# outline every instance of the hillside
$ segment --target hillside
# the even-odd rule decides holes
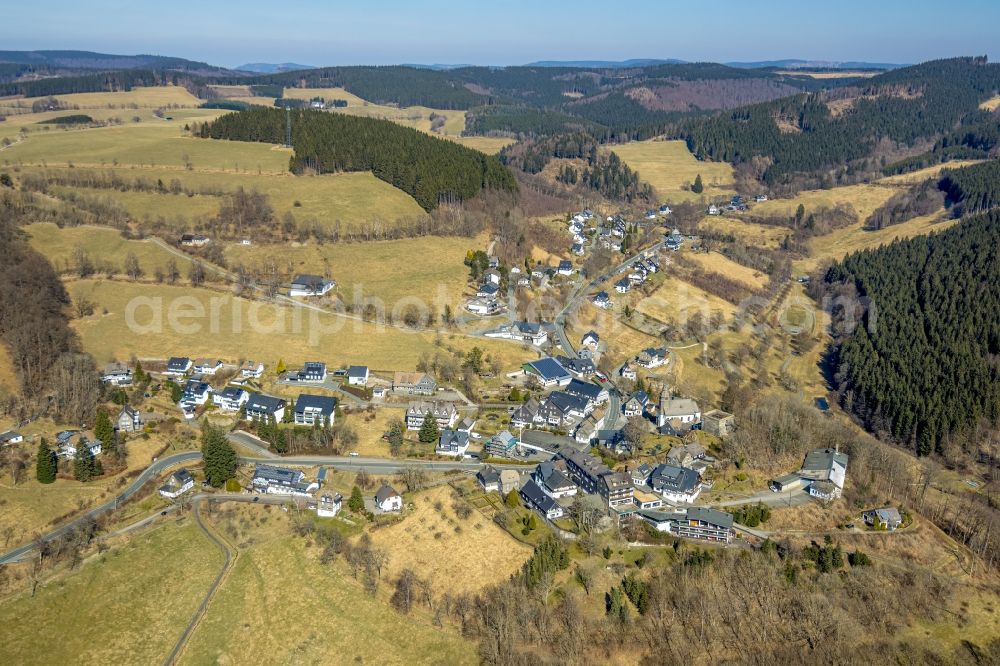
[[[443,202],[471,199],[484,189],[513,192],[518,188],[512,176],[496,158],[388,121],[303,110],[288,111],[291,124],[294,153],[290,168],[296,172],[332,173],[370,170],[379,178],[412,195],[425,210],[431,210]],[[276,109],[253,107],[243,112],[229,114],[201,127],[201,137],[278,144],[284,141],[286,129],[286,113]]]

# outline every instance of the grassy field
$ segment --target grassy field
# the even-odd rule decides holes
[[[251,662],[261,664],[379,663],[388,664],[475,663],[475,646],[461,638],[452,628],[435,628],[426,612],[420,607],[403,617],[385,602],[391,591],[391,579],[383,572],[378,596],[369,596],[340,559],[326,566],[317,561],[318,548],[307,550],[302,540],[291,537],[284,518],[276,508],[253,507],[267,512],[268,527],[246,539],[236,564],[179,660],[183,664],[234,664]],[[258,518],[260,512],[240,514]]]
[[[505,370],[509,371],[534,355],[518,346],[500,341],[444,335],[440,340],[433,333],[407,331],[339,317],[302,308],[251,301],[203,288],[92,280],[70,282],[68,287],[74,299],[85,297],[97,305],[97,314],[72,323],[82,338],[84,348],[100,363],[135,355],[140,358],[163,358],[180,354],[195,357],[214,357],[234,361],[244,358],[257,358],[272,366],[281,358],[289,364],[298,364],[318,357],[332,365],[364,364],[376,369],[412,369],[422,353],[432,354],[447,346],[464,352],[476,346],[503,359]],[[134,326],[130,327],[126,312],[131,301],[134,308]],[[171,311],[178,325],[171,326]]]
[[[160,215],[167,219],[181,217],[188,219],[213,217],[218,214],[221,202],[219,197],[208,195],[187,196],[182,194],[176,195],[154,192],[130,191],[113,191],[82,187],[52,186],[48,191],[58,196],[70,194],[103,200],[107,199],[123,207],[133,219],[157,219]]]
[[[684,141],[674,141],[648,140],[616,146],[612,149],[632,168],[638,171],[640,178],[653,186],[661,200],[670,202],[695,201],[734,194],[733,185],[733,168],[729,163],[706,162],[697,160],[688,150]],[[687,188],[700,173],[704,186],[704,192],[700,195],[692,193]]]
[[[706,270],[724,275],[726,277],[739,281],[756,290],[764,288],[768,281],[768,277],[759,271],[742,265],[716,252],[698,252],[696,253],[686,253],[686,257],[692,260]]]
[[[982,162],[982,160],[954,160],[946,163],[928,167],[904,174],[886,177],[878,181],[879,183],[894,184],[904,184],[920,182],[929,178],[937,178],[944,169],[956,169],[976,164]]]
[[[874,210],[884,204],[895,192],[894,188],[868,184],[861,184],[822,190],[801,191],[796,197],[789,199],[773,199],[753,205],[753,214],[765,216],[777,215],[793,217],[799,204],[804,206],[807,216],[811,210],[824,207],[831,208],[839,204],[850,204],[863,222]]]
[[[0,662],[10,664],[56,664],[161,663],[189,621],[221,564],[222,555],[188,519],[180,526],[169,523],[89,561],[77,572],[44,584],[33,598],[26,594],[0,604]]]
[[[129,91],[63,94],[54,96],[61,103],[81,109],[118,108],[129,109],[137,107],[144,108],[155,108],[172,106],[189,107],[197,107],[203,102],[181,86],[136,87]],[[46,99],[46,96],[37,98],[25,98],[21,101],[30,107],[34,101]]]
[[[673,277],[669,277],[649,296],[641,299],[635,305],[636,310],[663,321],[671,320],[681,323],[691,317],[694,313],[699,312],[707,319],[716,311],[721,311],[728,319],[736,312],[736,306],[697,287]]]
[[[732,217],[724,216],[705,216],[699,223],[700,227],[714,231],[718,233],[730,234],[741,241],[749,245],[772,248],[777,248],[784,238],[792,233],[791,229],[786,227],[756,224]]]
[[[420,577],[429,579],[435,592],[455,594],[478,591],[485,587],[508,579],[531,556],[531,548],[516,541],[490,519],[475,511],[466,519],[460,518],[453,509],[452,489],[446,485],[414,496],[415,510],[401,522],[373,533],[373,542],[389,554],[388,573],[394,579],[403,568],[412,568]],[[441,509],[435,507],[440,501]]]
[[[331,174],[316,176],[295,176],[287,172],[270,174],[242,173],[175,168],[120,168],[104,168],[128,179],[163,180],[165,184],[177,179],[186,187],[196,190],[202,187],[232,191],[241,186],[248,189],[255,189],[267,195],[278,219],[291,212],[300,226],[313,223],[330,228],[339,222],[344,229],[354,229],[373,220],[391,224],[398,220],[423,216],[424,212],[411,196],[366,172]],[[163,217],[170,223],[177,223],[179,232],[188,227],[194,217],[216,211],[219,203],[216,197],[189,197],[181,195],[77,189],[76,191],[100,198],[112,195],[137,219]]]
[[[185,276],[187,262],[148,240],[127,240],[116,230],[104,227],[81,226],[60,228],[51,223],[36,223],[25,227],[31,246],[41,253],[60,271],[72,270],[75,265],[74,255],[78,247],[82,248],[96,266],[112,264],[122,271],[124,260],[128,253],[134,253],[147,276],[151,277],[157,268],[164,269],[172,258]]]
[[[483,236],[475,239],[456,237],[422,237],[402,240],[369,242],[364,244],[339,244],[279,246],[252,246],[230,245],[226,250],[227,261],[231,264],[261,265],[264,260],[271,260],[283,270],[293,273],[330,274],[337,282],[340,293],[349,303],[354,301],[358,289],[365,296],[375,296],[391,306],[407,296],[436,300],[440,297],[454,308],[459,306],[468,276],[468,269],[463,263],[467,250],[486,247],[487,238]]]
[[[980,108],[984,110],[990,111],[994,111],[1000,107],[1000,95],[996,95],[980,104]]]
[[[867,71],[858,71],[844,70],[820,72],[793,70],[779,71],[774,73],[778,74],[796,76],[805,76],[816,79],[831,79],[857,77],[862,77],[869,78],[875,76],[881,72]]]

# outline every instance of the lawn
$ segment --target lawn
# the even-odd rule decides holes
[[[341,558],[328,565],[319,564],[317,548],[307,550],[302,540],[283,533],[287,528],[277,510],[253,507],[268,512],[268,531],[257,531],[251,539],[247,539],[235,565],[179,659],[180,664],[237,663],[275,664],[362,663],[398,664],[475,663],[475,646],[450,628],[435,628],[427,611],[418,607],[403,617],[385,602],[391,592],[391,579],[383,569],[379,594],[373,598],[364,591],[360,579],[353,579]]]
[[[319,358],[334,366],[350,364],[364,364],[380,370],[413,369],[422,354],[432,355],[447,348],[465,351],[475,346],[502,357],[507,372],[534,356],[517,345],[493,340],[410,331],[339,317],[306,308],[248,300],[232,296],[229,292],[198,288],[113,281],[83,280],[70,282],[68,287],[75,300],[84,297],[96,304],[97,314],[72,322],[81,337],[84,348],[100,362],[131,357],[163,359],[173,355],[215,357],[234,362],[244,358],[258,358],[272,367],[279,358],[292,365]],[[130,327],[127,312],[133,315]]]
[[[466,518],[459,517],[453,507],[456,501],[450,486],[443,486],[418,494],[412,498],[416,508],[403,521],[373,533],[372,538],[377,546],[386,550],[389,556],[388,570],[390,578],[395,578],[403,568],[411,568],[420,577],[429,579],[436,594],[476,592],[487,586],[505,581],[531,556],[531,548],[515,540],[491,520],[475,510]]]
[[[78,572],[55,578],[42,586],[34,597],[25,594],[0,604],[0,664],[60,664],[159,663],[163,661],[190,620],[221,565],[222,555],[187,518],[180,527],[171,522],[135,538],[130,543],[89,560]]]
[[[647,140],[614,146],[613,150],[630,167],[639,172],[639,177],[653,186],[661,200],[670,202],[695,201],[733,195],[733,168],[729,163],[699,161],[688,150],[684,141]],[[700,173],[704,186],[704,191],[701,195],[690,192],[689,187]]]
[[[176,178],[185,187],[198,191],[202,188],[231,192],[240,187],[257,190],[267,195],[276,217],[280,220],[288,213],[293,215],[300,227],[313,224],[330,229],[340,224],[343,229],[356,229],[370,222],[380,222],[390,225],[399,220],[421,218],[425,213],[411,196],[366,172],[297,176],[286,171],[272,174],[238,173],[195,169],[190,171],[179,168],[136,168],[105,168],[128,180],[139,178],[152,181],[159,179],[168,184]],[[214,197],[188,197],[180,195],[150,193],[116,192],[105,190],[90,190],[91,196],[100,198],[112,195],[123,204],[136,219],[164,217],[168,222],[175,221],[188,228],[191,218],[212,209]],[[25,171],[38,171],[42,169],[25,169]]]
[[[45,256],[59,272],[75,270],[75,252],[82,247],[96,267],[111,264],[122,273],[125,256],[130,253],[136,256],[147,278],[151,278],[157,268],[164,268],[173,259],[183,275],[187,275],[187,263],[183,258],[176,257],[160,246],[148,240],[130,240],[123,238],[117,230],[104,227],[85,226],[60,228],[52,223],[36,223],[25,227],[31,246]]]
[[[487,238],[439,237],[426,236],[410,239],[369,242],[362,244],[259,245],[250,247],[234,244],[225,248],[228,264],[262,265],[269,260],[290,273],[330,274],[337,282],[341,293],[349,302],[354,302],[356,292],[381,299],[390,307],[409,296],[436,302],[443,300],[457,310],[466,287],[468,269],[463,263],[467,250],[486,248]]]

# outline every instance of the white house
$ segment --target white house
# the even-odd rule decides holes
[[[184,388],[180,403],[184,404],[200,406],[205,405],[213,391],[211,385],[206,382],[192,379],[187,382]]]
[[[587,333],[582,337],[581,341],[581,345],[595,349],[597,348],[600,340],[600,336],[597,332],[592,330]]]
[[[68,441],[60,447],[57,452],[60,458],[71,459],[75,457],[79,446],[85,446],[89,449],[91,454],[95,456],[101,454],[103,449],[102,444],[99,440],[88,441],[85,436],[81,435],[75,444]]]
[[[720,215],[721,211],[715,204],[713,204],[709,206],[708,211],[708,215],[713,215],[711,216]]]
[[[396,490],[387,484],[383,484],[375,494],[374,499],[376,507],[381,511],[386,513],[393,512],[398,512],[402,510],[403,502],[402,498]]]
[[[126,433],[133,432],[138,432],[142,427],[142,420],[140,412],[126,404],[119,413],[115,422],[115,429],[120,432]]]
[[[260,420],[267,418],[272,418],[278,422],[283,420],[286,405],[284,400],[280,398],[257,393],[253,393],[249,398],[245,405],[245,411],[247,420],[251,421]]]
[[[132,371],[127,364],[116,362],[112,362],[105,366],[103,373],[101,378],[102,382],[116,386],[127,385],[132,383],[133,375]]]
[[[175,472],[168,478],[166,483],[158,489],[159,494],[164,497],[170,499],[174,499],[186,492],[194,487],[194,480],[190,473],[186,470],[182,469]]]
[[[615,288],[618,293],[627,293],[631,288],[631,283],[628,278],[623,278],[615,283]]]
[[[620,375],[625,379],[633,381],[637,380],[637,375],[636,370],[626,363],[622,367],[620,371]]]
[[[322,517],[335,517],[342,507],[343,497],[338,493],[333,495],[324,494],[319,499],[317,506],[317,516]]]
[[[295,424],[310,426],[316,425],[323,426],[329,426],[334,422],[337,399],[333,397],[308,394],[299,394],[294,407],[293,419]]]
[[[239,371],[241,378],[248,379],[250,378],[259,379],[262,375],[264,371],[264,364],[262,363],[251,360],[246,360],[240,367]]]
[[[197,374],[206,375],[213,375],[222,370],[223,366],[223,362],[221,360],[213,359],[198,359],[193,366],[193,372]]]
[[[660,428],[669,424],[673,427],[684,426],[691,426],[701,421],[701,413],[697,402],[691,399],[667,397],[661,400],[657,416],[657,424]]]
[[[463,457],[466,453],[469,447],[470,441],[470,435],[468,431],[454,430],[447,429],[441,432],[440,438],[435,450],[436,455]]]
[[[539,464],[533,474],[534,481],[545,494],[554,499],[576,495],[577,491],[576,485],[568,479],[565,473],[565,463],[562,463],[563,470],[557,468],[556,463],[548,461]]]
[[[212,393],[212,402],[223,411],[235,412],[240,410],[242,406],[248,402],[250,396],[248,392],[239,387],[233,386],[228,386],[220,392]]]
[[[22,443],[24,440],[23,435],[15,431],[8,431],[0,434],[0,445],[12,445]]]
[[[347,371],[348,385],[366,386],[369,378],[369,370],[367,366],[350,366]]]
[[[682,503],[692,504],[699,495],[702,488],[701,479],[697,472],[691,469],[665,464],[661,464],[654,469],[649,479],[649,483],[653,490],[661,494],[664,499],[675,504]]]
[[[562,260],[559,264],[557,271],[558,275],[568,276],[572,275],[574,271],[572,264],[569,260]]]
[[[251,483],[256,491],[268,494],[288,495],[309,497],[314,492],[319,489],[319,484],[315,482],[307,482],[303,471],[257,464]]]
[[[324,278],[320,276],[308,274],[302,274],[295,276],[290,286],[289,295],[295,297],[310,297],[321,296],[325,294],[335,287],[335,281]]]
[[[179,377],[185,375],[192,368],[193,364],[192,360],[187,357],[171,357],[168,361],[164,373],[165,375]]]

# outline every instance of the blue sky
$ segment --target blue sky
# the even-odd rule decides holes
[[[548,2],[499,0],[487,3],[464,0],[370,0],[366,2],[331,0],[244,0],[90,1],[9,2],[0,25],[0,49],[42,49],[69,48],[118,53],[156,53],[233,66],[248,62],[297,62],[311,65],[424,63],[519,64],[537,60],[656,58],[722,61],[791,58],[909,62],[956,55],[989,55],[992,61],[1000,57],[1000,3],[996,0],[956,0],[946,3],[917,0],[843,0],[813,4],[805,0],[715,0],[711,2],[661,0]]]

